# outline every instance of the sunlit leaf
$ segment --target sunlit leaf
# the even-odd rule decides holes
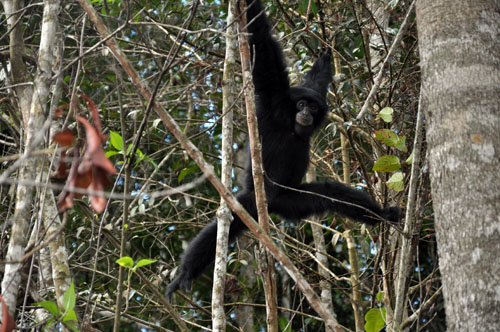
[[[394,112],[394,110],[390,107],[385,107],[380,111],[378,115],[383,121],[388,123],[392,122],[393,118],[392,115]]]
[[[63,296],[63,299],[62,303],[64,312],[67,313],[73,310],[75,306],[76,301],[76,297],[74,287],[74,283],[72,282],[70,286],[65,292]]]
[[[366,332],[378,332],[382,330],[384,328],[385,324],[386,309],[384,308],[372,308],[366,313],[365,318],[365,322],[366,322],[364,326]]]
[[[383,143],[388,146],[393,147],[397,145],[399,141],[399,139],[398,135],[391,130],[387,129],[383,129],[375,131],[375,137]]]
[[[63,318],[63,321],[66,322],[72,321],[77,322],[78,320],[78,319],[74,310],[71,310],[65,314]]]
[[[386,183],[389,188],[399,192],[400,190],[401,192],[404,188],[403,177],[403,173],[401,172],[397,172],[393,174]]]
[[[412,151],[410,155],[406,160],[407,165],[408,164],[412,164],[413,162],[414,156],[414,152]]]
[[[115,262],[122,266],[128,268],[133,268],[134,264],[134,262],[132,258],[128,256],[125,256],[120,258]]]
[[[118,133],[114,131],[110,131],[110,144],[117,150],[121,152],[125,151],[124,150],[124,145],[122,136]]]
[[[136,268],[137,268],[149,265],[156,262],[156,260],[146,259],[142,259],[138,261],[135,267]]]
[[[33,304],[40,306],[45,309],[49,312],[54,316],[57,316],[59,313],[59,309],[56,303],[52,301],[41,301],[43,302],[38,302]]]

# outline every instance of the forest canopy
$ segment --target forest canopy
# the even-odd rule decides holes
[[[55,329],[111,331],[119,319],[120,331],[194,331],[211,329],[212,268],[204,272],[189,292],[178,292],[169,304],[164,294],[174,276],[187,243],[216,216],[221,197],[187,143],[194,147],[219,178],[222,167],[223,118],[232,112],[232,194],[241,190],[249,143],[243,78],[239,49],[229,76],[235,93],[232,102],[223,109],[227,40],[232,23],[228,24],[228,1],[211,0],[127,1],[46,1],[42,3],[4,0],[0,35],[0,218],[3,222],[0,245],[4,279],[17,267],[21,272],[10,285],[19,285],[14,294],[8,295],[2,282],[2,293],[16,326],[34,330],[39,326]],[[276,246],[282,249],[325,303],[344,331],[381,331],[395,310],[398,282],[404,289],[401,325],[411,330],[442,331],[446,330],[441,281],[438,264],[428,167],[425,161],[426,144],[417,121],[421,81],[414,3],[407,1],[290,1],[263,1],[276,38],[284,50],[290,82],[298,85],[320,55],[331,49],[334,77],[327,96],[328,114],[325,123],[311,141],[310,162],[307,180],[336,180],[366,192],[382,206],[398,206],[411,212],[412,232],[402,234],[406,224],[370,226],[356,224],[334,214],[297,222],[271,215],[270,234]],[[228,331],[265,331],[266,307],[258,241],[250,231],[230,246],[223,298]],[[278,261],[274,261],[279,331],[324,331],[325,324]],[[17,256],[11,256],[12,241],[24,250]],[[408,258],[404,271],[399,267],[401,254]],[[175,123],[185,142],[171,129]],[[410,182],[412,167],[417,167],[414,181]],[[21,196],[26,205],[20,210]]]

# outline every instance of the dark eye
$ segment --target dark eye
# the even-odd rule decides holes
[[[309,105],[310,110],[315,112],[316,111],[318,110],[318,106],[314,103],[313,103]]]
[[[297,105],[301,110],[305,105],[305,101],[302,100],[298,102]]]

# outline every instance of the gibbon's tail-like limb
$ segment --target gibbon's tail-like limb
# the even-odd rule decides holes
[[[176,277],[168,286],[166,294],[169,300],[172,294],[179,289],[190,290],[192,281],[201,275],[205,268],[214,261],[216,248],[217,221],[213,220],[192,240],[182,255],[181,263]],[[256,218],[256,212],[254,196],[254,192],[251,192],[238,195],[237,199],[252,216],[254,218]],[[233,221],[230,226],[229,237],[229,242],[232,243],[246,228],[240,218],[233,212]]]

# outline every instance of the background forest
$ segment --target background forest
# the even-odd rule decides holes
[[[232,193],[241,189],[248,148],[248,132],[239,51],[228,76],[224,76],[228,31],[238,23],[228,23],[228,3],[218,0],[150,0],[34,1],[2,0],[0,35],[0,249],[3,298],[10,313],[3,311],[4,327],[9,317],[23,330],[138,331],[203,331],[212,329],[212,268],[194,283],[191,292],[177,292],[169,304],[165,297],[166,286],[173,279],[184,247],[215,215],[220,203],[220,195],[155,107],[165,110],[220,177],[222,164],[223,117],[232,112],[233,149]],[[271,234],[275,244],[287,254],[339,324],[339,331],[379,331],[383,330],[446,331],[445,308],[438,258],[426,141],[418,120],[421,80],[415,8],[413,1],[332,1],[263,1],[277,37],[284,50],[292,84],[298,84],[324,49],[333,50],[334,80],[328,93],[329,115],[321,130],[313,138],[308,179],[340,181],[367,192],[383,206],[396,205],[409,213],[396,228],[385,223],[372,227],[356,224],[334,214],[297,223],[272,215]],[[258,240],[248,233],[230,247],[223,300],[228,331],[269,331]],[[277,289],[277,331],[330,331],[280,263],[274,262]],[[94,176],[75,172],[80,155],[90,161]],[[232,103],[223,105],[223,86],[230,83],[235,92]],[[395,316],[401,326],[386,326]],[[95,193],[106,187],[106,195]]]

